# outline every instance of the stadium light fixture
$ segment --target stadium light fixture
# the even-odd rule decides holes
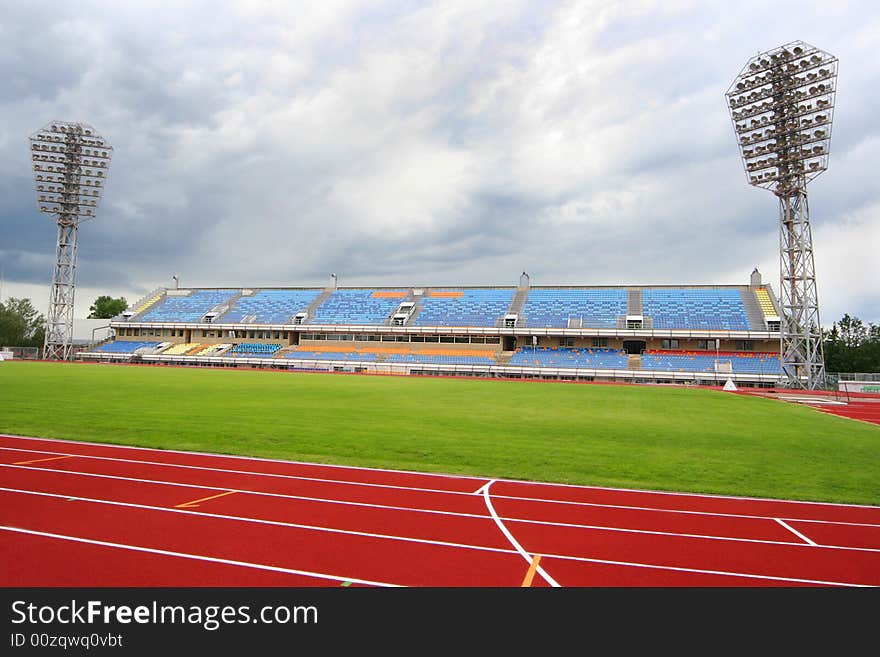
[[[43,358],[58,360],[69,360],[72,354],[73,321],[78,223],[94,218],[105,184],[113,149],[92,127],[86,124],[54,121],[30,136],[32,167],[39,211],[55,216],[58,229],[55,265],[44,344]]]
[[[748,183],[772,191],[779,200],[780,298],[781,302],[780,351],[787,386],[813,389],[825,386],[825,370],[807,190],[807,184],[828,168],[832,122],[837,82],[838,61],[836,57],[802,41],[796,41],[750,58],[725,94]]]

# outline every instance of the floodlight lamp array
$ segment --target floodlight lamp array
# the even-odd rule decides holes
[[[837,77],[838,58],[801,41],[797,41],[759,55],[749,61],[726,93],[729,108],[749,184],[771,190],[779,196],[790,196],[805,187],[806,183],[827,169]]]
[[[35,188],[39,208],[41,212],[58,215],[61,220],[71,222],[93,218],[105,184],[113,149],[92,127],[82,124],[55,121],[30,136]]]

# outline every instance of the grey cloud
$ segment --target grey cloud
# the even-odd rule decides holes
[[[525,267],[537,283],[743,282],[758,259],[776,257],[775,198],[746,184],[722,94],[750,55],[790,39],[768,16],[796,4],[658,5],[643,11],[627,3],[335,3],[294,11],[284,5],[182,3],[172,12],[156,11],[150,3],[109,3],[96,0],[78,6],[32,2],[13,10],[0,40],[0,74],[12,81],[0,91],[0,252],[7,281],[44,282],[50,278],[55,234],[49,218],[37,214],[28,173],[26,135],[53,118],[89,121],[115,145],[115,157],[98,219],[81,228],[79,281],[144,292],[180,273],[186,285],[322,285],[333,270],[344,284],[514,284]],[[880,19],[873,3],[856,3],[818,17],[803,8],[784,27],[841,56],[841,79],[831,167],[813,186],[811,201],[817,222],[843,226],[853,213],[872,212],[880,197],[873,182],[880,145],[875,125],[880,106],[878,65],[870,55]],[[823,290],[823,297],[853,298],[852,312],[880,320],[877,291]],[[58,32],[52,51],[44,43]]]

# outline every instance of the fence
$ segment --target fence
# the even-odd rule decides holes
[[[40,359],[40,349],[36,347],[2,347],[1,351],[12,353],[13,359],[32,360]]]

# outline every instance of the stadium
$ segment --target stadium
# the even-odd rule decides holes
[[[782,372],[779,362],[779,313],[773,292],[756,270],[747,286],[586,287],[531,287],[526,274],[517,288],[436,287],[288,289],[158,289],[110,322],[117,336],[82,353],[84,359],[224,366],[247,366],[338,371],[514,377],[586,381],[683,382],[708,384],[728,381],[751,386],[774,386]]]

